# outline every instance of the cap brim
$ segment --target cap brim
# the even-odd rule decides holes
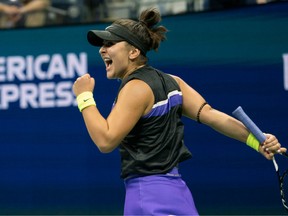
[[[108,31],[92,30],[90,30],[87,34],[87,38],[89,43],[94,46],[102,46],[104,40],[111,41],[119,41],[123,40],[123,39]]]

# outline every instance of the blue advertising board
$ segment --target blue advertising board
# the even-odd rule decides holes
[[[26,29],[0,30],[0,214],[122,214],[125,195],[123,182],[120,178],[120,158],[117,150],[109,154],[101,154],[89,138],[82,117],[77,108],[71,87],[76,78],[88,72],[96,79],[96,85],[94,94],[97,105],[104,117],[108,115],[120,84],[119,80],[107,80],[104,65],[99,56],[98,49],[89,45],[85,38],[89,29],[104,29],[107,24],[82,25]],[[150,64],[165,72],[180,76],[202,95],[215,109],[231,114],[240,104],[263,131],[275,134],[283,145],[288,146],[287,128],[288,92],[288,4],[284,2],[222,11],[197,13],[163,18],[162,24],[168,28],[167,40],[161,46],[158,52],[149,54]],[[193,154],[193,158],[183,163],[180,168],[183,178],[190,187],[200,214],[280,214],[284,213],[280,200],[277,181],[272,162],[267,160],[244,144],[221,135],[205,126],[183,118],[185,125],[185,143]]]

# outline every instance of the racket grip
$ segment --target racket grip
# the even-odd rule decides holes
[[[232,112],[233,115],[247,127],[249,131],[253,134],[260,143],[263,143],[266,139],[266,137],[263,133],[258,127],[250,118],[244,111],[240,105],[237,109]]]

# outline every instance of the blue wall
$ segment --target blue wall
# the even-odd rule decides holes
[[[121,214],[124,200],[124,185],[119,176],[120,168],[118,151],[104,155],[100,153],[91,141],[86,130],[81,116],[74,102],[70,88],[77,76],[87,71],[96,78],[95,98],[98,106],[104,117],[108,115],[120,82],[116,80],[107,80],[104,67],[97,50],[86,42],[86,32],[91,29],[104,29],[106,25],[97,24],[78,26],[54,27],[39,29],[4,30],[0,32],[0,214]],[[240,105],[264,131],[276,134],[282,144],[288,143],[287,126],[288,93],[284,86],[284,68],[283,55],[288,53],[288,3],[280,3],[261,6],[222,11],[201,13],[170,17],[165,17],[162,24],[169,28],[168,39],[161,46],[159,52],[150,54],[150,64],[166,72],[180,76],[204,96],[212,106],[229,114]],[[186,126],[185,142],[194,155],[192,159],[183,163],[181,167],[182,175],[191,189],[200,214],[284,214],[279,195],[277,181],[272,162],[267,160],[245,145],[220,135],[204,125],[200,125],[188,119],[183,119]]]

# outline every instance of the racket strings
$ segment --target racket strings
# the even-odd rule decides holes
[[[281,200],[283,205],[287,212],[288,210],[288,203],[286,201],[286,196],[284,195],[287,195],[288,189],[288,180],[287,173],[288,175],[288,170],[286,170],[280,178],[280,190]]]

